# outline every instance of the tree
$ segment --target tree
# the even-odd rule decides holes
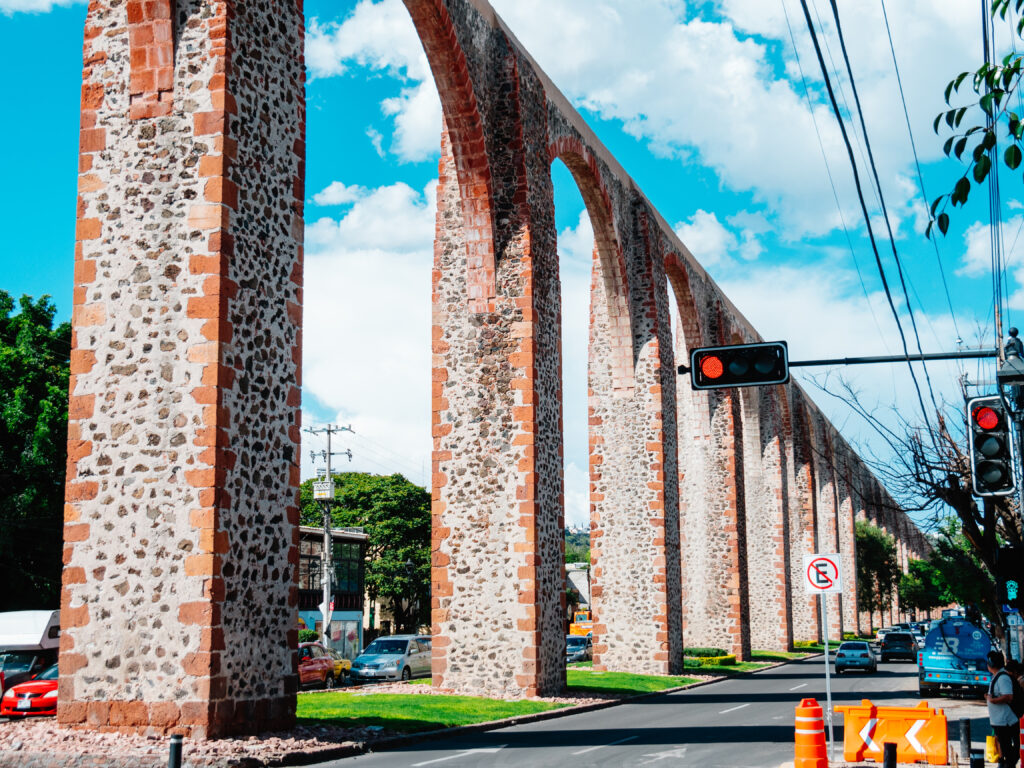
[[[1001,153],[1003,163],[1013,172],[1019,168],[1024,157],[1024,118],[1011,109],[1016,94],[1019,105],[1021,77],[1024,72],[1024,54],[1014,51],[995,64],[984,64],[974,72],[961,72],[947,85],[944,96],[948,109],[936,116],[933,127],[936,133],[947,130],[951,133],[943,145],[944,154],[965,162],[964,172],[955,183],[951,192],[941,195],[932,202],[926,235],[931,236],[934,223],[943,235],[949,230],[949,216],[945,209],[947,204],[965,206],[972,186],[984,183],[992,169],[993,157],[998,164],[999,131],[1005,132],[1005,148]],[[1020,37],[1024,31],[1024,0],[992,0],[992,15],[1005,20],[1012,5],[1019,19],[1011,34]],[[984,116],[984,124],[962,123],[968,114],[973,118],[975,105]],[[961,89],[966,82],[972,91],[966,99],[958,99]]]
[[[943,592],[947,603],[958,603],[965,606],[976,606],[997,625],[1001,612],[996,593],[996,583],[978,556],[956,519],[950,519],[940,530],[939,534],[934,538],[934,548],[930,558],[936,572],[936,580]]]
[[[568,563],[590,562],[590,543],[589,534],[583,533],[574,533],[565,528],[564,536],[565,562]]]
[[[950,602],[945,596],[941,574],[932,562],[925,560],[911,559],[908,564],[908,573],[902,574],[898,588],[898,594],[900,605],[905,607],[914,613],[923,612],[927,613],[936,608],[946,605]]]
[[[970,463],[966,450],[966,408],[944,404],[933,413],[934,424],[912,425],[900,411],[894,409],[885,420],[861,403],[856,393],[847,382],[842,382],[842,389],[837,392],[819,383],[819,388],[844,402],[866,421],[889,449],[888,456],[871,458],[868,463],[905,512],[918,512],[919,524],[937,534],[932,543],[938,554],[931,560],[947,580],[945,589],[952,601],[978,605],[993,620],[995,634],[1001,639],[1004,635],[994,579],[996,559],[1000,545],[1022,545],[1022,522],[1015,501],[1009,497],[986,497],[976,502],[971,491]]]
[[[429,492],[397,474],[382,476],[365,473],[342,473],[334,475],[336,484],[332,523],[336,527],[363,527],[368,535],[368,545],[365,578],[367,598],[389,606],[398,631],[412,632],[430,620],[430,559],[431,525]],[[312,480],[306,480],[301,487],[301,521],[303,525],[322,526],[321,505],[312,499]]]
[[[896,553],[895,539],[880,529],[863,520],[858,520],[855,526],[856,553],[857,593],[858,604],[869,613],[869,619],[873,628],[873,615],[875,611],[879,612],[880,625],[883,621],[881,613],[891,605],[901,574]]]
[[[10,295],[0,289],[0,488],[0,574],[4,587],[0,595],[0,610],[56,608],[59,603],[67,432],[69,364],[71,329],[67,322],[54,326],[56,309],[46,295],[37,301],[25,295],[18,302],[18,314],[11,315],[16,305]]]

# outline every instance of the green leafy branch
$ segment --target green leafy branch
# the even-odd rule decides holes
[[[954,133],[945,140],[943,147],[944,154],[967,163],[964,172],[954,185],[952,191],[935,198],[931,205],[926,237],[931,237],[934,224],[944,236],[948,232],[950,217],[945,211],[946,205],[965,206],[973,183],[981,185],[992,171],[992,151],[997,145],[996,127],[1002,125],[1006,127],[1009,144],[1002,155],[1003,161],[1010,170],[1018,170],[1023,158],[1024,124],[1020,115],[1007,108],[1018,89],[1024,69],[1024,55],[1010,52],[999,64],[984,64],[975,72],[962,72],[945,87],[944,99],[949,109],[939,113],[933,122],[933,129],[938,135],[943,125]],[[994,0],[992,13],[1005,20],[1011,5],[1019,12],[1024,6],[1024,0]],[[976,100],[966,105],[954,106],[952,99],[969,77]],[[972,125],[959,132],[963,120],[975,103],[986,117],[985,125]],[[1016,24],[1018,36],[1024,32],[1024,16]]]

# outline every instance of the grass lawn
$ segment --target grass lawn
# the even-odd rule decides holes
[[[297,715],[300,724],[311,725],[329,724],[345,727],[378,726],[388,731],[415,732],[496,720],[561,708],[569,705],[534,701],[506,701],[466,696],[390,694],[362,694],[339,691],[299,697]]]
[[[803,658],[809,654],[801,651],[793,652],[771,651],[761,650],[753,650],[751,656],[752,661],[773,663]]]
[[[699,661],[695,658],[687,657],[684,661],[684,670],[691,670],[696,673],[714,675],[722,675],[726,676],[753,671],[764,668],[774,661],[770,662],[758,662],[750,661],[738,662],[732,665],[701,665]]]
[[[627,696],[664,690],[681,686],[696,682],[694,678],[674,676],[664,676],[614,672],[594,672],[590,669],[581,665],[572,665],[567,670],[568,695],[584,697],[592,693],[613,693]],[[586,661],[588,667],[593,665]]]

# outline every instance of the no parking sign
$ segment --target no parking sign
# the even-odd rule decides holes
[[[812,594],[842,593],[842,589],[840,553],[828,553],[826,554],[818,554],[804,555],[804,573],[805,593]]]

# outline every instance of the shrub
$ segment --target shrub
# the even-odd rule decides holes
[[[821,644],[817,641],[796,641],[793,646],[797,649],[806,649],[817,648]]]
[[[298,632],[298,643],[315,642],[319,639],[319,635],[315,630],[307,629],[300,629]]]
[[[689,647],[685,649],[685,655],[688,656],[701,658],[708,657],[717,657],[726,656],[728,652],[726,649],[711,647]]]
[[[700,657],[699,660],[701,666],[734,666],[737,662],[736,656],[732,654],[725,654],[725,655],[705,657]]]

